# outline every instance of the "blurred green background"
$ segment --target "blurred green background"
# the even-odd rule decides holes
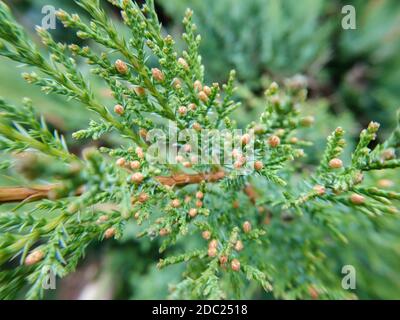
[[[353,143],[361,127],[374,120],[382,124],[381,138],[395,127],[395,113],[400,104],[400,5],[398,0],[356,0],[351,3],[356,8],[356,30],[343,30],[341,23],[343,16],[341,9],[348,1],[301,0],[158,0],[157,9],[165,32],[173,35],[182,47],[179,36],[182,31],[181,22],[186,7],[194,9],[194,19],[202,36],[201,52],[208,82],[224,82],[231,68],[237,69],[239,90],[236,98],[243,101],[243,107],[234,114],[240,126],[256,119],[263,107],[263,92],[272,80],[280,82],[300,74],[307,79],[310,99],[305,111],[316,116],[316,123],[312,132],[304,133],[315,145],[309,150],[311,155],[319,155],[324,146],[326,137],[338,124],[346,129]],[[154,298],[165,299],[168,294],[168,284],[178,282],[184,269],[182,265],[159,271],[154,266],[159,257],[157,241],[135,240],[135,227],[130,225],[122,241],[90,248],[87,258],[76,273],[61,281],[56,292],[51,293],[49,297],[68,298]],[[350,260],[361,271],[357,292],[361,298],[400,298],[400,278],[393,272],[400,269],[399,254],[400,248],[398,227],[386,226],[387,235],[380,234],[366,241],[358,234],[354,234],[350,245],[344,248],[328,248],[329,253],[338,266]],[[55,95],[45,96],[39,89],[25,83],[19,74],[26,69],[0,57],[0,95],[11,101],[19,102],[23,96],[29,96],[53,127],[65,134],[73,149],[78,150],[84,146],[73,141],[70,137],[72,132],[85,126],[92,115],[81,106]],[[34,26],[41,23],[43,6],[50,5],[70,11],[82,12],[71,0],[5,0],[12,8],[18,20],[35,39]],[[60,41],[72,42],[77,39],[58,24],[52,34]],[[104,101],[111,101],[105,85],[93,77],[93,86]],[[21,178],[5,178],[6,172],[0,172],[0,185],[25,183]],[[113,19],[120,23],[118,12],[102,0]],[[371,180],[385,178],[400,181],[398,176],[380,176],[368,176]],[[253,298],[271,298],[260,291],[255,291]],[[99,141],[98,144],[113,144],[113,137],[106,141]],[[313,163],[318,159],[310,155],[308,162]],[[83,71],[89,73],[89,67],[82,65]],[[398,254],[393,256],[393,247]],[[193,246],[199,240],[193,239]]]

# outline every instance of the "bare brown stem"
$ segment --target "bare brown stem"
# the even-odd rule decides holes
[[[42,199],[47,199],[55,193],[53,191],[61,186],[58,184],[50,184],[52,185],[29,187],[0,187],[0,204],[3,203],[29,201],[36,201]],[[159,182],[164,185],[171,186],[181,186],[191,184],[197,184],[203,181],[212,182],[216,182],[224,177],[224,172],[222,171],[211,173],[203,173],[191,175],[185,174],[177,174],[170,176],[159,176],[155,178]]]
[[[49,193],[58,186],[53,184],[51,185],[42,186],[30,187],[32,188],[24,187],[0,187],[0,203],[16,202],[25,201],[31,201],[43,199],[49,197]]]

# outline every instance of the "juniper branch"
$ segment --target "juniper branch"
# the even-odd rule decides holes
[[[53,163],[45,172],[49,184],[29,187],[0,187],[0,203],[20,202],[13,212],[0,214],[0,266],[18,256],[21,263],[15,271],[0,274],[0,288],[6,287],[3,295],[10,296],[6,281],[19,290],[24,284],[22,278],[29,274],[28,282],[32,285],[27,298],[44,297],[40,284],[47,266],[53,268],[57,276],[62,277],[73,271],[91,241],[122,237],[126,224],[136,222],[140,229],[139,236],[162,239],[160,253],[178,242],[186,242],[188,235],[201,235],[196,248],[159,262],[160,268],[175,263],[186,263],[187,269],[183,281],[177,285],[172,297],[211,298],[238,297],[245,278],[256,281],[266,291],[272,290],[276,297],[295,298],[311,295],[350,297],[332,282],[327,282],[331,290],[326,293],[322,276],[330,266],[321,249],[331,240],[348,242],[345,232],[346,217],[350,216],[355,221],[397,213],[398,192],[378,189],[363,180],[368,171],[400,167],[395,148],[399,146],[399,126],[387,140],[370,150],[370,144],[376,137],[378,126],[374,121],[362,132],[349,164],[341,159],[345,144],[344,130],[338,127],[330,136],[318,167],[304,166],[305,150],[310,143],[297,137],[301,128],[312,126],[313,118],[302,114],[306,96],[306,84],[303,77],[294,77],[281,87],[273,81],[265,92],[265,107],[257,122],[249,123],[244,134],[235,133],[237,125],[231,115],[240,105],[235,96],[235,72],[231,71],[226,85],[204,83],[204,71],[199,54],[200,37],[196,35],[191,10],[187,11],[184,20],[186,51],[177,50],[172,36],[164,37],[152,1],[142,6],[128,0],[109,0],[120,9],[124,22],[133,35],[130,39],[124,39],[97,0],[85,0],[76,2],[90,14],[91,22],[85,24],[78,15],[59,10],[56,17],[67,27],[77,30],[78,37],[92,40],[106,49],[108,53],[98,53],[93,48],[56,43],[48,32],[38,27],[37,31],[50,55],[46,60],[15,20],[4,3],[0,0],[0,54],[11,59],[37,68],[41,73],[23,74],[26,80],[41,87],[45,93],[54,93],[77,100],[100,116],[100,121],[90,121],[89,127],[74,133],[73,138],[98,138],[115,130],[119,138],[130,138],[117,147],[83,150],[81,158],[69,152],[64,139],[57,133],[51,133],[42,118],[36,117],[30,102],[19,108],[0,100],[0,150],[11,157],[1,168],[9,171],[14,162],[12,152],[36,152],[39,160],[29,165],[29,170],[40,170],[40,161],[50,158]],[[167,121],[172,121],[174,130],[194,129],[194,140],[199,140],[207,129],[224,129],[224,143],[240,142],[238,148],[230,151],[234,163],[202,163],[198,161],[199,153],[186,141],[177,141],[172,147],[179,151],[174,163],[149,161],[151,142],[148,138],[148,131],[157,128],[163,133],[168,132]],[[109,88],[115,101],[113,112],[95,98],[86,77],[79,72],[75,56],[82,56]],[[149,68],[148,58],[154,58],[160,68]],[[206,155],[213,152],[209,138],[204,147]],[[121,58],[111,63],[110,51]],[[288,272],[286,263],[297,266]],[[164,142],[171,138],[155,138]],[[36,201],[31,207],[23,205]]]

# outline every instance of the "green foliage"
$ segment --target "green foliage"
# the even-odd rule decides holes
[[[398,235],[388,222],[395,220],[400,193],[379,187],[371,172],[399,168],[400,161],[396,156],[399,146],[400,120],[390,137],[381,143],[375,142],[379,124],[372,122],[361,132],[359,142],[352,150],[350,159],[342,159],[345,143],[345,131],[338,127],[329,137],[325,149],[320,156],[311,153],[311,160],[304,159],[311,142],[303,138],[305,130],[312,130],[313,119],[305,108],[307,92],[304,77],[288,79],[281,88],[274,81],[268,85],[262,111],[256,122],[247,123],[245,135],[236,134],[237,124],[231,114],[241,106],[235,99],[235,71],[230,72],[226,85],[205,85],[205,72],[199,52],[200,39],[192,22],[192,10],[187,10],[183,21],[185,50],[178,50],[172,37],[163,35],[152,1],[142,6],[128,0],[109,0],[117,7],[131,36],[127,38],[120,32],[96,0],[75,1],[90,17],[90,22],[59,9],[57,16],[64,26],[75,30],[78,37],[91,42],[91,46],[59,43],[45,30],[37,27],[37,32],[48,51],[49,57],[40,52],[13,17],[6,5],[0,0],[0,21],[1,55],[35,68],[34,72],[23,75],[26,81],[39,87],[47,94],[58,94],[68,100],[74,99],[97,117],[88,127],[73,134],[74,139],[99,139],[112,133],[120,138],[114,146],[84,149],[80,158],[68,150],[61,135],[51,133],[45,123],[37,117],[29,100],[19,109],[1,99],[0,106],[0,149],[13,159],[13,152],[33,153],[39,160],[31,162],[28,169],[34,172],[47,158],[52,160],[41,181],[58,182],[23,200],[18,207],[0,215],[0,291],[3,298],[14,298],[27,282],[31,285],[26,298],[42,298],[44,293],[42,285],[50,269],[60,279],[74,270],[89,244],[95,240],[126,237],[133,223],[137,224],[135,232],[156,242],[163,257],[158,264],[158,268],[168,268],[173,264],[184,264],[186,268],[181,281],[170,288],[170,298],[247,298],[259,295],[260,287],[277,298],[355,298],[355,293],[344,290],[336,261],[348,262],[337,248],[343,245],[352,246],[353,232],[381,228],[388,246]],[[178,147],[184,151],[179,162],[150,162],[151,141],[145,138],[147,132],[156,128],[164,134],[169,133],[171,121],[175,130],[193,129],[198,140],[206,129],[224,130],[224,142],[240,141],[240,150],[234,150],[234,163],[199,163],[191,157],[196,156],[186,140],[177,140]],[[98,96],[78,67],[77,60],[84,58],[94,75],[103,80],[112,92],[113,109]],[[315,15],[306,29],[314,28],[320,7],[312,0]],[[0,199],[7,201],[7,189],[0,189]],[[147,62],[151,59],[158,62],[158,68],[151,68]],[[7,160],[2,167],[9,168],[14,160]],[[276,8],[268,13],[274,16],[280,10]],[[254,155],[248,154],[254,142]]]
[[[310,81],[310,86],[314,94],[328,96],[333,110],[352,111],[357,117],[358,121],[364,125],[372,118],[389,128],[395,125],[392,115],[398,107],[400,89],[398,85],[400,58],[398,54],[400,43],[398,35],[399,19],[398,4],[396,0],[379,1],[352,1],[356,14],[356,30],[344,30],[341,25],[342,16],[341,10],[348,2],[340,0],[326,2],[317,0],[303,1],[301,7],[297,1],[287,0],[251,0],[247,1],[231,0],[214,1],[210,0],[195,0],[188,2],[176,0],[158,2],[174,20],[176,29],[186,6],[190,6],[196,13],[196,20],[200,33],[207,36],[204,40],[201,51],[210,79],[222,79],[231,67],[237,69],[241,82],[245,82],[246,87],[258,93],[263,86],[260,77],[267,75],[276,81],[296,73],[306,74]]]
[[[332,28],[332,21],[328,21],[321,24],[320,20],[325,18],[324,8],[326,7],[325,1],[313,0],[304,1],[300,7],[296,1],[273,1],[253,0],[249,1],[229,0],[216,1],[208,0],[190,1],[190,6],[196,13],[196,21],[201,34],[206,35],[201,52],[209,74],[214,79],[222,80],[223,75],[228,72],[230,68],[236,68],[241,80],[246,81],[247,85],[259,86],[257,79],[264,74],[268,72],[278,76],[288,76],[300,72],[304,72],[326,61],[330,52],[326,41]],[[164,6],[177,22],[188,4],[179,0],[160,1],[160,5]],[[225,65],[220,64],[221,57],[224,57]]]
[[[391,116],[398,109],[398,104],[400,88],[398,83],[400,60],[398,53],[400,49],[399,26],[400,13],[396,10],[398,6],[397,1],[384,1],[380,2],[372,1],[355,1],[354,5],[357,13],[357,29],[350,32],[342,32],[338,45],[341,53],[340,58],[344,66],[348,66],[346,71],[341,77],[341,84],[338,91],[341,95],[341,100],[351,109],[358,113],[362,110],[364,122],[368,121],[363,114],[367,115],[388,126],[395,124],[395,118]]]

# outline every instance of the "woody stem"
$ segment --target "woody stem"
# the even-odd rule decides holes
[[[0,187],[0,204],[12,202],[31,201],[35,201],[49,198],[53,191],[61,186],[58,184],[49,184],[51,185],[28,187]],[[222,171],[211,173],[202,173],[190,175],[188,174],[176,174],[169,176],[162,176],[154,177],[157,181],[164,185],[171,186],[182,186],[190,184],[197,184],[203,181],[210,182],[215,182],[224,178],[224,172]]]

